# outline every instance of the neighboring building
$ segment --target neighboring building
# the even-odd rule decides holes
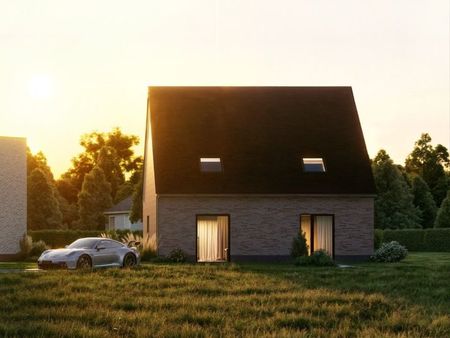
[[[279,260],[288,259],[293,239],[302,229],[305,233],[311,250],[324,249],[337,259],[364,259],[373,253],[374,201],[374,184],[369,160],[351,87],[149,87],[149,94],[145,154],[143,206],[144,216],[144,234],[156,235],[159,255],[166,255],[176,248],[180,248],[198,261],[253,260]]]
[[[142,230],[142,222],[132,223],[129,219],[132,207],[132,197],[130,196],[121,201],[109,209],[104,212],[107,222],[105,228],[107,230],[131,230],[133,231],[138,230]]]
[[[13,258],[20,250],[19,241],[27,229],[27,192],[26,139],[13,137],[0,137],[0,259]]]

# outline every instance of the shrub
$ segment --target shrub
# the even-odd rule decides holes
[[[424,229],[403,229],[401,230],[385,230],[383,234],[383,239],[382,241],[386,243],[390,242],[395,241],[399,243],[407,248],[411,251],[420,251],[423,247]]]
[[[305,236],[305,234],[303,231],[299,234],[293,239],[291,251],[291,255],[294,259],[295,258],[308,255],[308,247]]]
[[[301,256],[296,258],[295,264],[301,266],[335,266],[335,262],[333,260],[327,253],[325,250],[317,250],[310,256]]]
[[[156,256],[156,250],[157,246],[156,239],[156,235],[149,236],[143,237],[137,234],[129,233],[121,239],[123,243],[127,244],[133,241],[136,242],[141,242],[137,247],[140,253],[141,259],[143,261],[149,261]]]
[[[383,230],[381,229],[375,229],[374,234],[374,248],[377,249],[381,246],[381,244],[383,241]]]
[[[395,241],[408,248],[409,251],[439,252],[450,252],[450,228],[432,228],[428,229],[409,229],[385,230],[375,229],[375,248],[377,248],[376,244],[377,240],[377,233],[381,233],[381,241],[386,242]]]
[[[450,252],[450,228],[436,228],[434,229],[428,229],[424,230],[423,243],[423,247],[427,249],[426,251]]]
[[[381,247],[379,248],[371,258],[373,260],[379,262],[399,262],[407,256],[408,252],[406,248],[395,241],[392,241],[388,243],[382,243]]]
[[[169,253],[169,254],[167,258],[172,262],[178,263],[182,263],[186,261],[187,260],[187,256],[185,252],[182,250],[178,248],[173,250]]]
[[[22,259],[24,259],[28,257],[32,249],[32,246],[33,242],[31,237],[26,234],[24,234],[20,240],[19,242],[20,248],[20,255]]]
[[[41,240],[32,243],[32,248],[29,254],[32,257],[36,257],[41,255],[45,250],[49,249],[45,242]]]

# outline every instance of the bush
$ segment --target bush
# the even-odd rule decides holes
[[[107,232],[100,230],[56,230],[51,229],[47,230],[43,230],[29,231],[28,234],[32,237],[33,241],[43,240],[46,244],[52,248],[61,248],[67,245],[80,238],[87,237],[99,237],[102,233],[109,234],[114,232],[114,236],[116,235],[121,237],[126,235],[127,233],[140,234],[142,237],[142,231],[137,231],[121,230],[107,231]]]
[[[382,241],[386,243],[390,242],[395,241],[399,243],[407,248],[411,251],[419,251],[423,248],[424,230],[422,229],[403,229],[401,230],[385,230],[383,234],[383,239]]]
[[[28,257],[32,249],[32,246],[33,242],[31,237],[26,234],[24,234],[20,240],[19,242],[20,248],[20,255],[22,259],[24,259]]]
[[[333,260],[327,253],[325,250],[317,250],[310,256],[301,256],[296,258],[295,264],[299,266],[335,266],[335,262]]]
[[[374,248],[377,249],[381,246],[381,244],[383,241],[383,230],[381,229],[375,229],[374,234]]]
[[[30,251],[29,255],[32,257],[37,257],[41,255],[44,251],[49,249],[49,248],[44,241],[40,240],[36,242],[33,242],[31,251]]]
[[[141,261],[149,261],[156,257],[156,252],[157,246],[156,239],[156,235],[148,236],[144,237],[137,234],[129,233],[121,239],[123,243],[127,244],[133,241],[141,243],[137,247],[140,253]]]
[[[450,228],[436,228],[434,229],[428,229],[424,230],[423,243],[423,247],[427,249],[426,251],[450,252]]]
[[[178,248],[173,250],[169,253],[169,254],[167,258],[172,262],[178,263],[182,263],[186,261],[187,260],[187,256],[185,252],[182,250]]]
[[[381,236],[381,242],[386,242],[395,241],[406,247],[410,251],[435,252],[450,252],[450,228],[432,228],[428,229],[409,229],[385,230],[375,229],[375,248],[377,248],[377,242]]]
[[[295,258],[308,255],[308,247],[305,236],[305,234],[303,231],[299,234],[293,239],[291,251],[291,255],[294,259]]]
[[[408,252],[406,248],[395,241],[392,241],[388,243],[382,243],[381,247],[379,248],[371,258],[373,261],[380,262],[398,262],[402,260],[407,256]]]

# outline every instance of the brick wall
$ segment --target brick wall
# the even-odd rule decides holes
[[[196,214],[230,214],[230,252],[232,256],[288,256],[290,250],[293,237],[299,232],[299,214],[335,214],[335,257],[348,256],[367,256],[373,254],[373,197],[361,197],[321,196],[313,197],[291,196],[219,196],[201,197],[163,196],[159,195],[158,200],[158,224],[159,254],[165,255],[175,248],[180,248],[191,255],[195,255],[196,241]]]
[[[0,255],[10,255],[18,253],[19,249],[19,240],[26,231],[27,218],[26,183],[26,140],[23,138],[0,137]]]

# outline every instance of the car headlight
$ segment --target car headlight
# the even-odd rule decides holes
[[[68,257],[71,257],[75,255],[77,253],[74,251],[72,252],[71,252],[65,255]]]

